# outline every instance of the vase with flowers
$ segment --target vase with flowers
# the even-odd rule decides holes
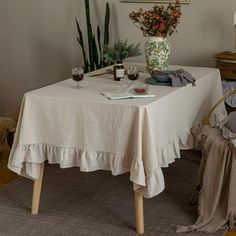
[[[148,37],[148,38],[145,44],[145,54],[147,63],[147,67],[149,71],[153,71],[157,70],[161,71],[166,70],[169,63],[170,53],[170,44],[167,40],[167,36],[171,34],[176,31],[176,26],[178,25],[181,14],[180,5],[178,0],[174,3],[169,3],[166,7],[162,5],[155,5],[151,10],[145,10],[141,9],[136,12],[134,11],[129,14],[129,17],[134,24],[139,28],[140,28],[144,36]]]

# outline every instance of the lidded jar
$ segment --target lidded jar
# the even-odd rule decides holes
[[[115,81],[119,81],[123,78],[124,78],[125,71],[124,70],[124,66],[122,62],[123,61],[117,61],[115,65],[114,66],[114,79]]]

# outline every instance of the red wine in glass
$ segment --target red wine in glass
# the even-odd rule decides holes
[[[139,77],[139,72],[137,67],[131,67],[127,69],[127,75],[128,79],[133,81],[138,79]]]
[[[129,81],[130,80],[137,80],[139,78],[138,74],[128,74]]]
[[[82,81],[84,79],[84,75],[80,74],[72,74],[72,76],[73,80],[77,82],[78,81]]]
[[[72,68],[72,79],[77,82],[77,84],[76,88],[82,88],[79,83],[80,80],[81,82],[84,78],[84,69],[82,68]]]

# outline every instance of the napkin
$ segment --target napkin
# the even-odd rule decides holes
[[[160,75],[164,75],[169,77],[170,79],[171,77],[172,86],[175,87],[180,87],[185,86],[189,83],[192,83],[193,86],[195,86],[195,80],[192,75],[188,72],[182,69],[179,69],[175,71],[170,71],[166,72],[162,71],[158,71],[159,76]]]
[[[188,72],[182,69],[178,69],[180,70],[174,71],[170,74],[168,76],[171,78],[172,82],[172,86],[174,87],[178,87],[185,86],[189,83],[192,83],[193,86],[195,86],[195,80],[192,75]]]

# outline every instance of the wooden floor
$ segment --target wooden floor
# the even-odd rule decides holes
[[[17,178],[19,178],[19,176],[14,173],[7,168],[7,163],[9,154],[9,150],[7,145],[6,143],[3,147],[2,154],[1,152],[0,159],[0,187],[7,184]],[[236,232],[228,232],[224,235],[227,236],[236,236]]]

